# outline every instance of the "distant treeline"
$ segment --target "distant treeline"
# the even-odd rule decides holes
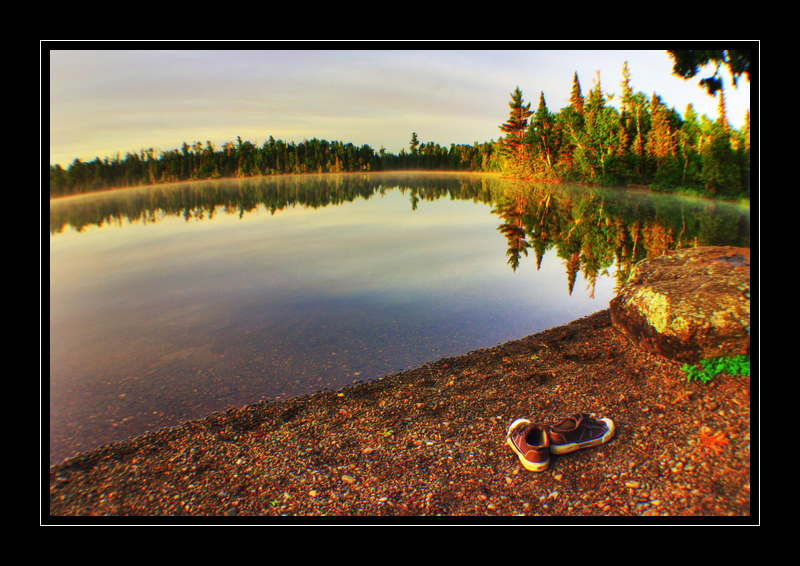
[[[136,153],[84,162],[76,158],[65,170],[60,164],[50,166],[50,197],[56,197],[114,188],[197,180],[291,174],[411,170],[500,172],[509,177],[554,182],[587,182],[605,186],[645,185],[654,190],[677,190],[724,198],[750,198],[750,118],[748,110],[741,132],[727,122],[723,88],[718,88],[718,118],[714,121],[704,115],[699,118],[690,103],[683,116],[667,106],[659,95],[633,91],[627,61],[622,70],[620,110],[607,104],[615,96],[603,93],[598,76],[587,96],[583,97],[577,72],[574,76],[570,104],[558,112],[549,112],[542,91],[536,112],[531,111],[518,87],[511,95],[509,120],[499,127],[502,133],[498,140],[470,145],[451,144],[448,149],[432,142],[422,143],[413,132],[408,151],[404,149],[397,155],[365,145],[315,139],[287,142],[270,137],[260,147],[240,137],[217,148],[210,142],[183,143],[182,148],[165,152],[149,148]]]
[[[313,139],[298,143],[275,140],[272,136],[260,147],[238,137],[236,143],[226,142],[218,149],[210,142],[189,144],[185,142],[179,150],[158,152],[152,148],[120,156],[84,162],[76,158],[65,170],[60,164],[50,165],[50,197],[78,194],[113,188],[197,180],[289,174],[354,172],[407,170],[500,171],[500,164],[494,143],[463,145],[451,144],[448,149],[433,143],[420,143],[413,134],[409,153],[402,149],[399,155],[388,153],[383,147],[377,152],[368,145],[356,146],[351,143]]]

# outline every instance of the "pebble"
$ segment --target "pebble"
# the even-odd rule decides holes
[[[641,487],[641,483],[637,481],[626,481],[624,485],[629,488],[636,489],[640,488]]]
[[[349,484],[355,484],[357,480],[356,479],[356,478],[350,475],[343,475],[341,480]]]

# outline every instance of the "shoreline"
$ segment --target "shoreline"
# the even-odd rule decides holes
[[[270,179],[289,177],[336,175],[393,174],[462,175],[481,175],[494,176],[501,180],[518,181],[555,185],[562,184],[574,184],[589,187],[605,187],[636,192],[645,191],[660,195],[695,198],[711,202],[721,202],[735,204],[741,204],[746,201],[748,206],[751,199],[743,196],[724,198],[701,194],[694,190],[685,191],[683,187],[674,187],[675,191],[669,190],[658,191],[650,188],[646,185],[633,184],[623,185],[601,185],[588,181],[567,181],[560,179],[545,179],[523,178],[504,176],[502,172],[492,171],[427,170],[416,169],[400,170],[370,171],[326,172],[313,172],[291,173],[237,177],[226,177],[202,179],[192,179],[126,187],[110,187],[94,191],[84,192],[66,195],[49,196],[49,201],[58,201],[64,199],[83,196],[94,196],[132,189],[149,189],[173,185],[179,185],[195,183],[257,179],[261,178]]]
[[[441,174],[446,175],[464,175],[471,174],[496,176],[500,178],[501,173],[492,171],[476,171],[403,169],[403,170],[369,171],[315,172],[290,173],[267,175],[254,175],[239,177],[225,177],[201,179],[189,179],[181,181],[169,181],[161,183],[123,187],[110,187],[93,191],[84,192],[66,195],[50,196],[48,200],[53,201],[74,197],[106,194],[113,191],[120,191],[132,189],[150,189],[164,186],[211,182],[218,182],[259,179],[274,179],[290,177],[348,175],[391,174],[413,174],[417,173],[431,175]]]
[[[236,408],[79,454],[49,468],[49,515],[164,516],[463,516],[467,515],[532,516],[750,516],[750,379],[721,375],[710,383],[686,382],[679,364],[640,351],[614,330],[607,309],[575,321],[522,338],[333,391],[322,391],[294,398]],[[509,423],[520,417],[551,424],[577,411],[613,418],[618,431],[607,444],[552,458],[548,470],[539,473],[527,472],[504,442]]]

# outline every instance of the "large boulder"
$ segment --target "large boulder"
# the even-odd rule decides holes
[[[634,266],[629,277],[609,306],[610,314],[614,327],[642,349],[682,362],[695,363],[703,359],[749,354],[750,340],[750,248],[713,246],[675,250],[658,257],[641,261]]]

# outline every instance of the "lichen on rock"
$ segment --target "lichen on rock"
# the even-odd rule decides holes
[[[683,362],[694,363],[707,358],[749,354],[750,338],[749,328],[750,320],[750,250],[746,248],[710,246],[675,250],[661,256],[641,261],[634,266],[629,277],[609,306],[610,313],[615,328],[644,350]]]

